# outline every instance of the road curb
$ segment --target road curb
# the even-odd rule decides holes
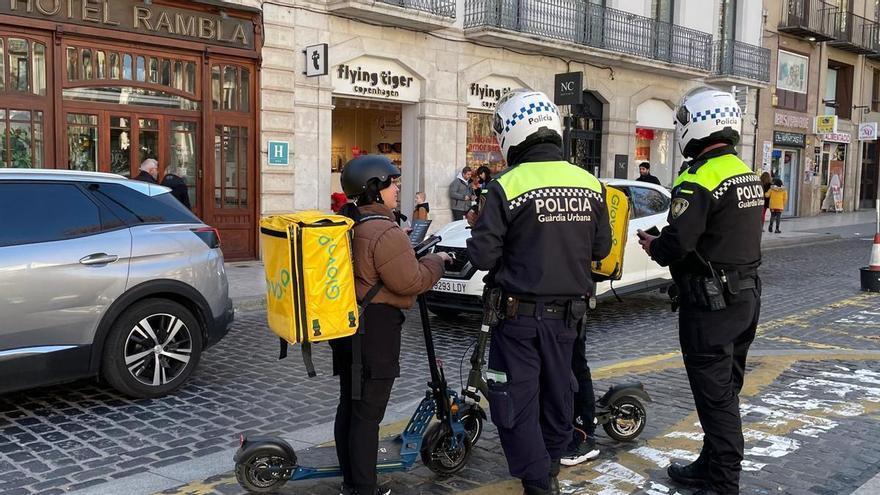
[[[810,233],[804,235],[804,237],[780,239],[772,239],[767,241],[763,241],[761,247],[762,251],[767,251],[785,248],[805,246],[833,242],[843,239],[839,234],[814,234]]]

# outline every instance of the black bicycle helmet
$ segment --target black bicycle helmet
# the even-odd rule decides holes
[[[393,178],[399,177],[402,173],[386,156],[370,154],[360,156],[349,161],[344,167],[341,174],[341,184],[343,191],[347,197],[352,198],[358,197],[367,191],[368,183],[372,180],[383,183]]]

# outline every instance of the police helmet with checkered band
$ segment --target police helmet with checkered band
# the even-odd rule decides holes
[[[702,87],[692,91],[682,99],[675,118],[676,136],[680,152],[687,158],[696,158],[707,146],[721,142],[733,145],[739,144],[742,121],[742,111],[731,93],[706,87]]]
[[[541,142],[551,142],[561,145],[562,135],[562,126],[558,110],[547,95],[541,92],[524,89],[517,89],[507,93],[497,102],[494,117],[493,131],[501,149],[502,154],[507,162],[517,151]]]

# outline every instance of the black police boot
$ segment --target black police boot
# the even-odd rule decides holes
[[[560,459],[551,460],[550,477],[550,493],[553,495],[560,495],[561,492],[559,484],[558,477],[560,470]]]
[[[549,489],[534,483],[527,480],[522,480],[522,485],[524,490],[522,495],[552,495],[553,492]]]
[[[695,486],[704,486],[708,481],[708,471],[704,461],[699,460],[687,465],[683,465],[676,463],[671,464],[667,470],[668,476],[674,481],[683,484]]]

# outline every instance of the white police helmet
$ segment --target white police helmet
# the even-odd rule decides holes
[[[509,161],[511,151],[524,148],[540,142],[554,142],[561,145],[562,135],[562,127],[558,109],[547,95],[541,92],[524,89],[517,89],[507,93],[498,100],[495,111],[493,129],[505,160]]]
[[[733,95],[730,93],[706,87],[702,87],[692,91],[682,99],[675,118],[676,136],[680,152],[687,158],[695,158],[707,146],[720,142],[726,142],[735,146],[740,140],[742,117],[741,110]]]

